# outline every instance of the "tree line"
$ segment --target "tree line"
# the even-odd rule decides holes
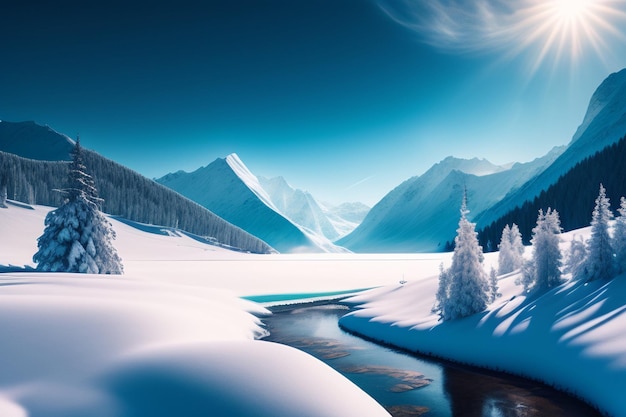
[[[226,221],[203,207],[168,188],[94,152],[84,149],[84,161],[103,200],[101,210],[109,214],[119,216],[133,221],[168,227],[175,227],[234,249],[258,253],[266,253],[274,251],[271,247],[261,240]],[[59,207],[64,203],[64,196],[56,190],[64,188],[70,162],[62,161],[41,161],[28,159],[0,151],[0,190],[6,190],[7,198],[25,203]]]

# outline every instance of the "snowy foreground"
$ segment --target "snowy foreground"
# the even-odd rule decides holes
[[[237,297],[263,294],[316,293],[383,286],[350,298],[360,309],[341,320],[343,327],[406,348],[496,369],[502,369],[540,379],[578,395],[614,416],[626,416],[626,400],[622,392],[626,384],[626,320],[623,296],[626,292],[626,277],[586,285],[567,283],[536,299],[527,298],[515,284],[516,274],[500,277],[501,295],[484,314],[441,324],[430,311],[434,303],[439,263],[450,264],[450,254],[418,255],[254,255],[238,253],[210,246],[175,231],[111,221],[118,237],[114,243],[124,263],[125,275],[116,277],[26,272],[0,273],[0,415],[4,417],[145,416],[198,415],[245,416],[388,416],[387,412],[366,394],[338,373],[305,353],[281,345],[254,340],[265,332],[259,318],[268,313],[263,307]],[[37,207],[33,210],[12,206],[0,210],[0,268],[30,265],[48,208]],[[497,254],[486,255],[486,267],[497,264]]]
[[[620,276],[610,281],[597,281],[587,284],[571,281],[538,296],[524,295],[521,287],[514,285],[519,274],[513,273],[499,278],[501,296],[485,312],[464,319],[442,322],[431,311],[434,304],[438,281],[437,277],[427,277],[400,285],[386,286],[362,293],[347,300],[358,309],[339,320],[342,326],[356,333],[403,348],[460,362],[512,373],[539,380],[580,397],[612,416],[626,416],[626,313],[626,276]],[[566,250],[574,234],[587,236],[590,230],[585,229],[561,235],[562,249]],[[497,266],[497,254],[487,254],[485,264]]]
[[[137,225],[133,227],[112,219],[118,237],[115,244],[124,262],[126,275],[116,276],[14,272],[0,274],[0,417],[49,417],[236,416],[389,416],[382,407],[350,381],[312,356],[284,345],[254,340],[265,332],[258,317],[269,313],[264,307],[237,297],[242,295],[333,291],[374,286],[398,281],[415,259],[386,258],[379,262],[367,263],[341,256],[324,260],[310,256],[297,257],[241,254],[207,245],[174,231]],[[49,208],[37,207],[33,210],[10,205],[9,209],[0,209],[0,268],[34,266],[31,259],[36,250],[36,238],[43,232],[44,218]],[[391,281],[383,271],[399,269]],[[426,261],[434,272],[440,260]]]

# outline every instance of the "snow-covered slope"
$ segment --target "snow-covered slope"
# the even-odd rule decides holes
[[[557,181],[559,177],[574,167],[577,163],[621,139],[626,133],[626,68],[616,73],[613,73],[604,80],[591,97],[586,114],[582,123],[577,130],[567,148],[556,160],[539,175],[529,181],[516,191],[475,218],[478,229],[488,225],[511,210],[527,201],[531,200]]]
[[[106,276],[25,272],[0,274],[0,368],[0,413],[3,417],[208,416],[272,417],[353,415],[389,417],[388,413],[368,395],[334,370],[301,351],[283,345],[253,340],[266,332],[258,317],[270,313],[257,304],[237,298],[227,287],[235,285],[231,267],[218,278],[209,269],[235,260],[245,265],[261,256],[234,252],[200,242],[174,229],[121,222],[111,219],[118,238],[115,244],[127,267],[125,276]],[[37,237],[43,229],[43,220],[50,208],[11,205],[6,209],[0,209],[0,266],[31,264]],[[188,273],[199,277],[193,284],[184,278]],[[260,278],[248,269],[250,283]],[[157,280],[166,273],[169,280]]]
[[[339,237],[342,237],[352,232],[364,219],[371,209],[372,208],[360,202],[346,202],[337,206],[326,203],[321,203],[320,206],[322,210],[335,229],[339,232]]]
[[[438,163],[421,176],[409,179],[388,194],[374,207],[356,230],[336,243],[356,252],[406,252],[410,251],[431,252],[444,250],[447,242],[452,242],[458,221],[460,207],[464,189],[468,191],[468,207],[472,213],[479,213],[497,202],[510,192],[540,172],[558,156],[562,149],[556,148],[546,156],[527,163],[518,163],[504,167],[494,165],[483,159],[467,160],[449,157]]]
[[[358,203],[347,203],[338,208],[331,207],[321,204],[308,192],[294,188],[282,177],[268,178],[258,176],[258,180],[269,196],[274,206],[286,217],[306,230],[330,240],[335,240],[353,230],[365,216],[358,216],[369,209],[365,206]]]
[[[254,176],[236,154],[232,154],[225,158],[219,158],[210,164],[190,173],[181,171],[164,176],[157,181],[203,206],[225,219],[261,239],[280,252],[322,252],[329,249],[322,247],[290,220],[283,216],[275,206],[255,175]]]
[[[70,152],[74,145],[74,143],[70,138],[55,131],[47,126],[41,126],[32,121],[20,122],[16,122],[0,121],[0,150],[27,158],[31,159],[49,161],[66,161],[70,160]]]
[[[351,331],[395,346],[460,362],[509,372],[540,380],[581,397],[614,417],[626,417],[626,398],[623,393],[626,381],[626,308],[623,295],[626,291],[626,275],[609,280],[601,280],[590,283],[569,281],[547,292],[533,295],[526,294],[515,282],[520,276],[520,271],[498,277],[501,296],[488,307],[487,311],[462,319],[443,322],[432,311],[438,284],[438,275],[423,277],[402,285],[394,285],[371,290],[347,300],[359,309],[341,319],[340,324]],[[561,251],[567,250],[574,236],[589,238],[590,228],[584,228],[562,235]],[[485,254],[485,269],[498,265],[498,253]],[[532,254],[527,247],[526,258]]]

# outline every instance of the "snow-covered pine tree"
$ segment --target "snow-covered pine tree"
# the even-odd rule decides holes
[[[513,264],[511,242],[510,236],[511,232],[510,226],[507,224],[503,229],[500,243],[498,246],[499,251],[498,258],[498,271],[501,275],[506,274],[514,270]]]
[[[448,280],[448,297],[440,307],[441,315],[444,320],[451,320],[466,317],[484,310],[489,299],[488,294],[489,287],[486,275],[482,265],[483,256],[482,249],[478,242],[475,224],[470,222],[466,217],[468,213],[465,193],[461,210],[461,217],[455,240],[455,247],[451,267],[443,275]]]
[[[496,270],[492,267],[490,271],[489,278],[489,302],[493,302],[496,298],[500,297],[498,282]]]
[[[587,249],[584,241],[581,236],[579,240],[575,235],[570,243],[569,251],[568,253],[564,270],[565,273],[571,273],[573,279],[584,278],[582,264],[583,266],[587,256]]]
[[[606,195],[606,191],[602,184],[600,184],[599,194],[595,201],[595,207],[592,214],[591,229],[591,236],[587,243],[587,257],[584,263],[583,268],[585,278],[590,281],[601,279],[609,279],[614,277],[616,271],[611,238],[609,232],[609,221],[612,219],[613,215],[610,209],[610,202]]]
[[[37,270],[51,272],[71,272],[101,274],[123,274],[123,268],[121,260],[112,244],[115,234],[109,221],[99,210],[96,202],[100,201],[91,177],[85,171],[85,167],[82,161],[82,151],[78,139],[72,153],[72,160],[68,172],[68,188],[62,191],[66,196],[66,202],[60,207],[48,213],[45,220],[45,227],[43,235],[38,238],[38,250],[32,258],[37,264]]]
[[[522,239],[522,235],[517,224],[513,223],[510,230],[510,242],[513,258],[513,264],[514,270],[521,268],[524,262],[524,258],[523,257],[525,250]]]
[[[613,241],[613,248],[615,252],[617,273],[622,273],[626,272],[626,198],[621,196],[620,207],[618,210],[619,216],[616,217],[614,228]]]
[[[562,256],[559,247],[560,236],[561,230],[559,216],[557,211],[550,208],[544,213],[540,208],[536,226],[532,229],[533,235],[531,240],[533,247],[533,259],[524,265],[521,283],[524,285],[526,290],[534,289],[545,290],[556,286],[561,283],[561,273],[560,269]]]
[[[506,225],[502,233],[501,241],[499,247],[499,258],[498,256],[499,266],[498,273],[501,275],[509,273],[522,267],[524,248],[520,231],[517,225],[513,222],[512,226]]]
[[[447,271],[444,267],[442,262],[439,267],[440,272],[439,276],[439,280],[438,289],[436,295],[436,302],[432,309],[432,313],[439,313],[440,316],[443,317],[443,309],[448,298],[449,283],[449,279]]]
[[[63,190],[66,195],[67,199],[71,201],[76,199],[77,197],[82,196],[98,205],[100,205],[103,200],[98,197],[98,193],[93,179],[87,172],[83,156],[83,150],[80,144],[80,139],[78,136],[73,149],[72,148],[71,154],[72,160],[69,165],[67,185],[67,189]]]

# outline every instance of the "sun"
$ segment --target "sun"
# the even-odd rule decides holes
[[[554,65],[565,62],[569,65],[575,65],[592,52],[602,60],[607,50],[607,35],[616,36],[624,40],[623,30],[619,29],[614,23],[616,18],[623,22],[626,15],[623,10],[624,2],[619,0],[529,0],[526,7],[520,10],[518,16],[518,24],[510,28],[520,42],[516,51],[527,50],[535,54],[532,65],[534,72],[548,61]]]
[[[593,6],[594,2],[593,0],[554,0],[546,2],[549,7],[552,7],[555,18],[563,24],[574,24],[584,20],[590,12]]]

